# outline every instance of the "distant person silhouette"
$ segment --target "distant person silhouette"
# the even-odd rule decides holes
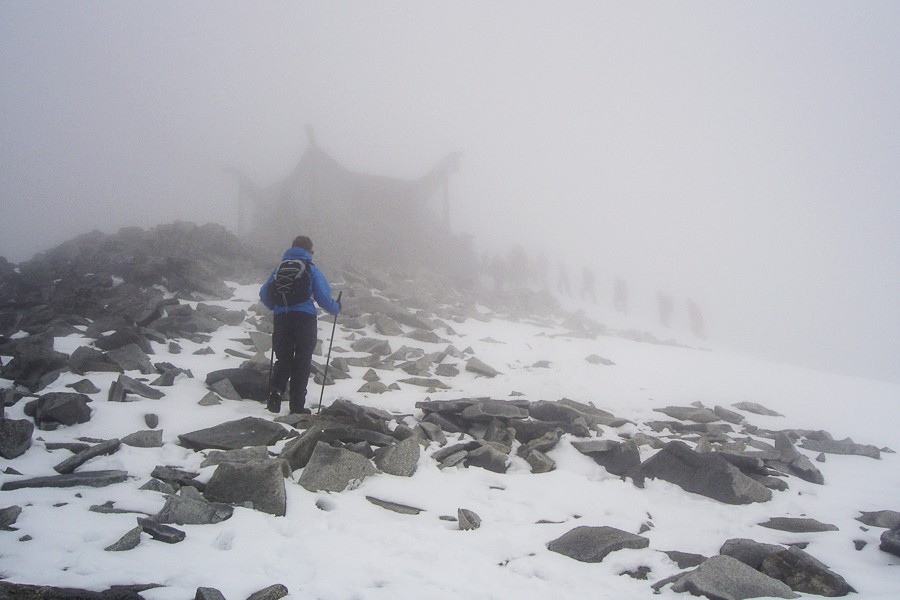
[[[692,331],[697,338],[705,339],[706,336],[705,331],[705,327],[703,317],[700,309],[696,303],[692,299],[688,299],[687,304],[688,312]]]
[[[616,277],[614,283],[614,306],[617,311],[627,315],[628,312],[628,286],[626,281],[621,277]]]
[[[657,299],[659,314],[659,319],[661,324],[666,327],[670,327],[671,323],[671,319],[674,307],[674,303],[672,297],[660,290],[657,293]]]

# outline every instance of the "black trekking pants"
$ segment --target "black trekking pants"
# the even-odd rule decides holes
[[[317,317],[309,313],[298,311],[291,311],[275,315],[274,320],[273,345],[276,361],[274,365],[271,386],[272,390],[283,394],[290,378],[290,412],[297,412],[305,406],[308,381],[311,369],[311,363],[317,340]]]

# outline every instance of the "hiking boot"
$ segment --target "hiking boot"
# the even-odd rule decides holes
[[[267,409],[268,411],[276,414],[280,412],[281,404],[281,393],[277,391],[272,391],[269,398],[267,402]]]

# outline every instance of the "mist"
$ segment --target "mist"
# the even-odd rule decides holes
[[[612,306],[612,280],[621,276],[629,282],[633,312],[653,314],[657,289],[702,306],[709,340],[780,361],[860,376],[900,381],[900,168],[900,39],[896,34],[900,6],[890,2],[621,3],[589,2],[271,2],[0,3],[0,254],[16,263],[84,232],[184,220],[237,226],[237,187],[227,168],[235,167],[263,186],[287,176],[307,147],[305,125],[314,126],[321,148],[352,170],[414,180],[452,152],[462,152],[461,167],[450,183],[452,230],[471,233],[479,250],[504,254],[513,243],[566,267],[575,289],[583,267],[596,272],[598,303]]]

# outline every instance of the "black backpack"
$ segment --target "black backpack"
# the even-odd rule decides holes
[[[284,306],[295,305],[306,301],[311,297],[312,289],[312,282],[310,270],[311,261],[299,259],[289,259],[281,262],[277,268],[269,288],[269,295],[274,304]]]

